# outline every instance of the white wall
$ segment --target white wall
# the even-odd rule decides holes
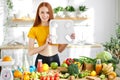
[[[90,27],[94,30],[91,30],[95,32],[93,33],[94,41],[95,42],[102,43],[107,41],[109,40],[111,36],[115,34],[115,26],[118,21],[117,18],[120,22],[120,19],[118,17],[117,12],[118,12],[117,7],[119,6],[116,6],[118,2],[119,1],[120,4],[120,1],[119,0],[69,0],[70,1],[72,1],[68,4],[70,4],[76,7],[76,8],[80,5],[82,4],[87,6],[88,8],[93,9],[93,12],[94,14],[92,18],[93,22],[93,25]],[[61,6],[65,7],[68,3],[67,2],[68,0],[64,0],[63,1],[61,4],[61,0],[55,0],[55,2],[54,2],[51,0],[40,0],[43,1],[48,1],[51,5],[52,3],[53,8],[60,5]],[[120,10],[119,13],[120,15]]]
[[[118,0],[118,21],[120,24],[120,0]]]
[[[2,45],[3,37],[3,26],[2,28],[3,24],[4,16],[3,18],[4,14],[3,15],[4,11],[3,5],[4,1],[0,1],[0,45]]]
[[[120,2],[119,0],[69,0],[70,1],[72,2],[68,3],[76,7],[76,9],[79,5],[83,4],[87,6],[88,8],[93,9],[94,16],[92,18],[93,22],[93,26],[92,24],[91,29],[94,29],[92,30],[93,32],[94,42],[104,42],[108,40],[109,40],[110,36],[114,34],[115,27],[116,21],[117,23],[116,8],[116,2],[118,1]],[[68,0],[63,0],[61,3],[61,0],[55,0],[54,2],[51,0],[35,0],[38,1],[48,1],[53,7],[53,8],[60,5],[64,7],[68,4],[67,2]],[[0,42],[2,42],[1,40]],[[35,10],[35,7],[34,8]],[[119,13],[120,15],[120,12]]]
[[[95,42],[102,42],[107,41],[114,32],[116,20],[116,0],[86,0],[85,2],[88,6],[93,8],[94,10],[94,36]]]

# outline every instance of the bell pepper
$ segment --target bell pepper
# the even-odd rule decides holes
[[[74,63],[74,60],[72,58],[68,58],[66,59],[66,63],[69,67],[70,64]]]
[[[75,60],[74,64],[77,64],[78,68],[80,68],[81,64],[80,62],[76,62]]]

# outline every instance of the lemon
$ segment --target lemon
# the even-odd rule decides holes
[[[49,69],[49,65],[45,63],[41,66],[43,66],[43,71],[48,71]]]
[[[97,75],[96,71],[91,71],[90,75],[92,76],[96,76]]]

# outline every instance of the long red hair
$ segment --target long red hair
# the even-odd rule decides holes
[[[49,21],[54,18],[53,15],[53,11],[51,5],[47,2],[42,2],[42,3],[38,5],[40,6],[38,6],[36,15],[35,20],[33,26],[34,27],[40,24],[41,24],[41,20],[39,16],[39,9],[44,6],[48,8],[49,12],[49,20],[47,21]]]

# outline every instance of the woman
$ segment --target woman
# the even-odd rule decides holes
[[[56,45],[51,44],[51,41],[49,37],[49,22],[52,18],[53,20],[53,15],[52,8],[50,4],[46,2],[42,2],[38,7],[36,15],[35,21],[32,28],[30,30],[28,34],[29,40],[29,45],[28,49],[29,55],[31,55],[38,54],[35,62],[35,63],[36,68],[37,66],[38,59],[42,59],[43,64],[44,63],[47,63],[50,67],[50,63],[53,62],[57,62],[60,67],[60,63],[58,53],[59,52],[61,53],[65,48],[68,45],[66,44],[60,44]],[[35,39],[37,42],[39,47],[34,47]],[[74,38],[74,34],[72,37]]]

